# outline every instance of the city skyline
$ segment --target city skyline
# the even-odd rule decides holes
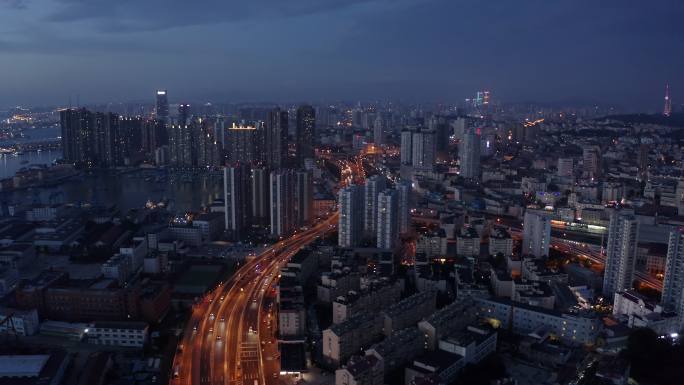
[[[496,100],[508,102],[593,103],[616,105],[630,111],[650,112],[662,111],[663,86],[669,83],[674,106],[680,105],[677,95],[684,86],[684,77],[678,70],[684,63],[679,19],[684,9],[678,2],[665,1],[647,5],[635,2],[569,3],[551,4],[535,1],[481,5],[471,1],[375,1],[300,0],[283,4],[266,0],[248,4],[208,1],[201,7],[174,1],[108,2],[6,0],[0,3],[1,53],[6,59],[0,65],[7,94],[0,96],[0,105],[65,105],[70,98],[90,103],[149,99],[150,89],[170,89],[171,100],[264,101],[341,99],[354,100],[392,99],[451,103],[465,99],[479,89],[494,89]]]
[[[0,0],[0,189],[0,385],[89,384],[184,385],[522,385],[543,384],[580,385],[677,384],[684,378],[684,77],[683,1],[413,0],[201,0]]]

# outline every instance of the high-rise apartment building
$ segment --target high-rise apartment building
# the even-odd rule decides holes
[[[315,155],[315,111],[313,107],[309,105],[301,105],[296,112],[296,150],[297,164],[300,166],[304,165],[304,160],[308,158],[313,159]]]
[[[364,194],[362,186],[356,185],[349,185],[339,191],[338,196],[339,215],[338,238],[338,244],[342,247],[353,247],[358,246],[361,240],[363,231],[363,216]]]
[[[401,130],[401,143],[400,156],[401,164],[406,165],[412,165],[413,161],[413,145],[412,147],[413,139],[413,131],[408,129]]]
[[[142,118],[122,118],[112,113],[96,113],[83,109],[68,109],[60,112],[60,119],[64,159],[84,167],[112,167],[125,165],[131,154],[136,151],[140,151],[143,126]]]
[[[170,159],[171,165],[178,168],[183,167],[193,167],[195,164],[193,157],[194,140],[193,130],[190,125],[185,125],[173,124],[169,126],[169,137]]]
[[[265,147],[264,152],[265,160],[265,164],[272,169],[277,169],[285,167],[287,163],[288,153],[288,112],[276,108],[269,111],[265,126]]]
[[[251,201],[252,207],[252,224],[265,227],[270,225],[270,201],[269,197],[270,189],[270,174],[267,168],[263,167],[253,167],[251,171],[251,191],[252,197]]]
[[[294,176],[291,170],[280,170],[272,171],[270,175],[270,207],[271,213],[270,217],[271,229],[271,235],[275,237],[286,236],[294,230],[294,225],[295,221],[294,214]]]
[[[409,232],[411,228],[411,218],[410,210],[413,204],[412,199],[412,185],[410,181],[406,180],[399,180],[396,185],[396,189],[398,193],[398,211],[397,215],[398,223],[398,230],[401,235]]]
[[[434,130],[423,129],[413,133],[412,140],[412,165],[414,169],[421,170],[432,170],[434,166],[436,157],[436,134]]]
[[[309,170],[303,170],[295,172],[295,184],[294,191],[295,205],[294,209],[295,219],[295,225],[298,227],[309,225],[313,222],[314,216],[313,178],[313,173]]]
[[[377,209],[377,236],[376,247],[384,249],[392,249],[397,243],[399,233],[398,230],[398,224],[399,222],[397,217],[399,200],[397,191],[392,189],[386,189],[378,194]]]
[[[631,289],[633,281],[637,250],[637,245],[639,225],[638,221],[631,210],[623,209],[621,210],[612,210],[609,226],[607,250],[603,286],[603,295],[607,298],[612,299],[615,292]]]
[[[387,186],[387,179],[381,175],[373,175],[366,180],[364,187],[364,202],[363,223],[364,233],[375,238],[377,233],[377,222],[378,218],[377,214],[378,206],[378,197],[379,193],[385,190]]]
[[[225,227],[229,237],[235,240],[240,240],[244,236],[246,231],[250,224],[251,213],[250,194],[250,170],[246,165],[240,164],[224,167],[224,203]]]
[[[523,231],[523,237],[522,254],[532,255],[536,257],[548,256],[551,237],[551,218],[542,213],[531,211],[526,211],[524,216]]]
[[[263,122],[256,122],[253,124],[233,124],[227,131],[227,155],[229,163],[234,163],[239,162],[249,164],[255,164],[260,163],[264,156],[264,153],[260,145],[263,132]]]
[[[460,166],[460,175],[469,179],[480,179],[480,155],[481,149],[480,136],[476,129],[471,128],[467,128],[464,132],[459,148]]]
[[[601,153],[601,149],[597,146],[591,146],[583,148],[583,171],[585,175],[590,178],[595,178],[601,175],[602,168]]]
[[[375,146],[381,146],[385,144],[385,132],[386,128],[385,125],[385,121],[381,115],[382,114],[378,114],[374,122],[373,126],[373,130],[374,142]]]
[[[670,232],[664,278],[662,296],[662,304],[667,309],[674,310],[678,315],[682,316],[684,301],[684,228],[679,228]]]

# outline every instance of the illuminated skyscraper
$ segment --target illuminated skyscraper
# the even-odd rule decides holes
[[[189,122],[191,115],[190,104],[184,103],[183,103],[179,105],[178,110],[178,116],[177,123],[181,125],[185,125]]]
[[[670,97],[670,93],[669,84],[667,84],[666,87],[664,101],[664,106],[663,115],[667,117],[671,116],[672,110],[672,106]]]
[[[62,146],[65,161],[75,163],[86,162],[91,152],[91,135],[93,123],[92,113],[84,109],[67,109],[60,112]]]
[[[227,154],[229,162],[233,163],[238,162],[250,164],[256,164],[262,159],[263,153],[260,147],[260,137],[263,133],[263,122],[257,122],[254,124],[242,124],[238,125],[234,123],[227,131]]]
[[[168,101],[167,90],[157,90],[156,95],[156,118],[161,121],[165,123],[168,121],[169,115],[169,105]]]
[[[174,125],[169,126],[169,135],[170,161],[171,165],[175,167],[191,167],[194,165],[193,156],[193,142],[192,127],[188,125],[172,124]]]
[[[308,158],[313,159],[315,156],[315,111],[311,105],[302,105],[297,109],[296,116],[296,151],[297,163],[300,167],[304,165],[304,159]]]
[[[288,112],[276,108],[269,111],[265,126],[265,145],[264,152],[265,162],[267,166],[273,169],[278,169],[286,166],[288,151],[287,147],[288,143]]]

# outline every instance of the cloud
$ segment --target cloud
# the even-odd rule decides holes
[[[0,0],[0,7],[4,7],[12,9],[25,9],[27,6],[27,2],[24,0]]]
[[[250,20],[294,17],[327,12],[366,3],[378,2],[384,0],[207,0],[201,1],[173,0],[56,0],[56,9],[45,18],[50,22],[92,22],[100,31],[111,32],[151,31],[196,25],[223,23]]]

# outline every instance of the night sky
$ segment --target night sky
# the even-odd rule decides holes
[[[81,103],[153,99],[155,88],[168,88],[172,101],[292,101],[398,99],[407,101],[456,102],[480,89],[490,89],[496,99],[508,102],[595,102],[617,104],[629,109],[646,111],[661,108],[665,82],[670,82],[674,104],[684,101],[684,2],[680,0],[536,0],[183,0],[0,0],[0,105],[67,103],[69,96],[79,95]]]

